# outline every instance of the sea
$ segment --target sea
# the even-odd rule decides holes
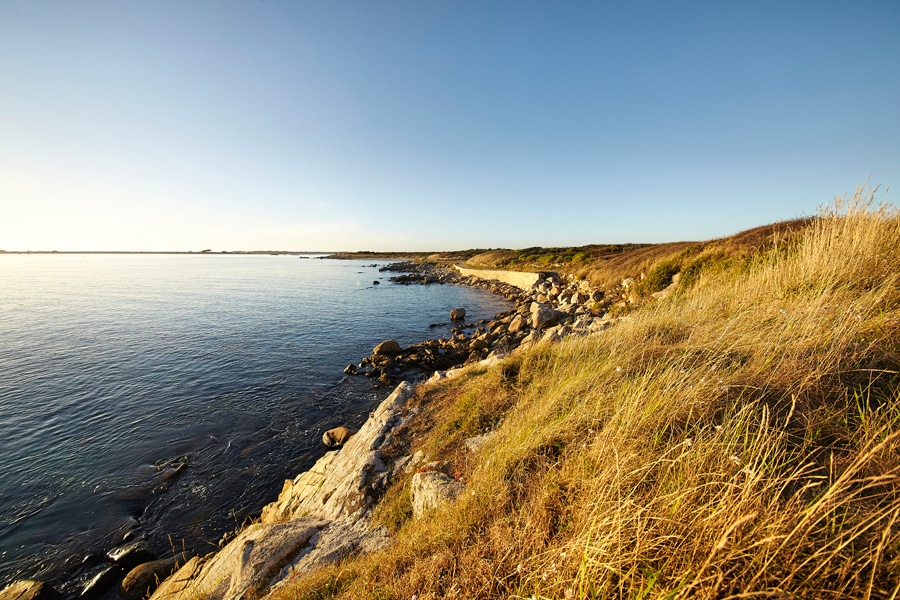
[[[449,318],[450,308],[465,307],[468,320],[491,318],[513,304],[483,290],[451,285],[401,285],[388,282],[392,273],[377,270],[389,261],[332,260],[315,256],[211,254],[0,254],[0,588],[22,577],[53,581],[69,596],[103,564],[103,554],[126,541],[145,538],[161,557],[174,551],[209,552],[223,535],[239,527],[277,497],[285,480],[310,467],[327,449],[321,444],[322,431],[337,425],[359,426],[390,390],[366,378],[343,375],[344,367],[369,355],[376,343],[393,338],[403,345],[449,335]]]

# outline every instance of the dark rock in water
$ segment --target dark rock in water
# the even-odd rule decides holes
[[[466,314],[466,310],[463,308],[458,308],[450,310],[450,320],[461,320],[465,318]]]
[[[379,383],[386,387],[393,385],[394,381],[388,374],[383,372],[379,378]]]
[[[29,580],[22,580],[9,585],[0,592],[0,600],[60,600],[61,596],[58,592],[49,585],[44,582]]]
[[[189,560],[190,555],[179,555],[172,557],[153,561],[142,564],[131,570],[123,580],[117,590],[120,597],[124,600],[142,600],[154,592],[158,585]]]
[[[148,562],[153,561],[156,557],[149,544],[145,541],[141,540],[114,549],[107,553],[107,558],[127,572],[139,565]]]
[[[124,577],[125,573],[121,568],[115,565],[106,565],[85,584],[78,596],[78,600],[91,600],[99,597],[109,590],[120,580]]]
[[[347,365],[347,367],[342,371],[346,374],[350,375],[354,375],[358,374],[358,372],[357,367],[353,364],[352,363]]]
[[[173,479],[182,473],[187,466],[187,462],[178,462],[161,467],[161,481],[167,481]]]
[[[433,328],[445,326],[448,324],[446,323],[434,323],[429,325],[429,328]]]
[[[375,285],[380,285],[380,281],[376,280],[373,280],[372,284]]]

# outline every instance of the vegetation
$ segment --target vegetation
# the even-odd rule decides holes
[[[420,390],[415,400],[422,408],[395,454],[423,449],[430,459],[450,461],[449,471],[467,484],[460,500],[416,522],[410,518],[408,493],[402,480],[389,491],[378,514],[397,536],[391,548],[303,576],[277,592],[277,599],[340,598],[718,598],[779,597],[818,598],[896,598],[900,589],[900,245],[900,217],[895,210],[874,204],[872,192],[859,191],[850,202],[838,201],[820,217],[700,245],[674,245],[643,257],[651,289],[667,283],[676,268],[683,274],[676,294],[633,310],[617,325],[597,335],[521,352],[503,366]],[[463,440],[490,429],[498,432],[478,454],[465,451]],[[634,261],[612,273],[595,273],[614,282],[635,267]]]

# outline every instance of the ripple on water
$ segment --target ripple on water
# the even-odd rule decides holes
[[[100,554],[129,536],[147,535],[160,552],[169,548],[170,540],[189,549],[205,548],[276,496],[284,479],[309,466],[323,452],[319,442],[322,430],[340,423],[359,424],[389,390],[373,390],[369,380],[344,377],[342,367],[369,354],[374,344],[391,337],[405,345],[449,333],[447,327],[429,329],[428,324],[446,321],[450,308],[464,305],[472,319],[489,318],[511,304],[478,290],[448,286],[368,286],[379,274],[367,264],[276,256],[4,255],[0,259],[0,440],[0,585],[16,578],[89,571],[82,558]]]

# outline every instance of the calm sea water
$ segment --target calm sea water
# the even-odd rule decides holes
[[[145,534],[160,554],[172,545],[206,552],[215,541],[276,497],[284,480],[306,468],[325,451],[319,442],[322,430],[340,424],[359,425],[389,390],[373,388],[371,379],[344,377],[342,367],[367,355],[376,343],[392,337],[403,345],[447,334],[446,328],[428,329],[430,323],[447,321],[450,308],[465,306],[471,319],[488,318],[512,305],[483,291],[454,286],[393,285],[369,263],[298,258],[292,256],[115,255],[1,255],[0,260],[0,587],[21,577],[67,578],[97,562],[97,556],[128,537]]]

